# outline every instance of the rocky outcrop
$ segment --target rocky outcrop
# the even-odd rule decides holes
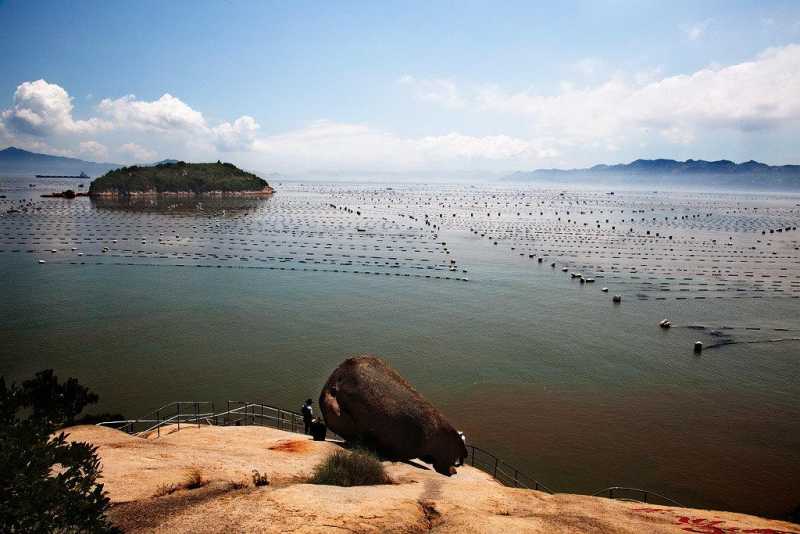
[[[179,432],[176,427],[163,427],[159,438],[154,432],[149,438],[135,437],[113,429],[84,425],[65,429],[71,441],[85,441],[97,446],[103,468],[102,479],[112,503],[110,519],[125,532],[179,534],[247,532],[284,533],[326,533],[330,532],[383,533],[390,532],[456,534],[488,533],[563,534],[593,533],[604,534],[647,534],[725,533],[800,534],[800,525],[728,512],[668,507],[570,494],[549,495],[541,492],[503,487],[482,471],[466,466],[454,477],[446,478],[416,464],[383,463],[394,484],[374,486],[342,487],[304,484],[305,480],[320,461],[340,447],[332,442],[314,442],[307,437],[261,426],[199,427],[182,425]],[[188,470],[200,470],[207,484],[195,490],[180,487]],[[269,475],[270,485],[258,487],[250,481],[253,469]],[[173,493],[163,492],[164,487],[178,487]]]
[[[407,460],[419,458],[433,465],[437,472],[447,475],[454,474],[456,465],[460,465],[467,454],[463,440],[455,429],[434,406],[427,401],[402,377],[382,360],[373,356],[360,356],[345,360],[330,376],[320,395],[319,405],[327,425],[332,431],[349,441],[359,443],[375,450],[387,459],[396,460]]]

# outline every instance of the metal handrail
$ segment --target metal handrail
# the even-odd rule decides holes
[[[622,500],[647,503],[650,496],[654,496],[678,507],[684,507],[684,505],[670,498],[655,492],[638,488],[634,488],[621,486],[613,486],[596,491],[592,496],[602,497],[604,493],[608,493],[608,498]],[[643,498],[642,500],[619,497],[614,497],[614,491],[621,492],[632,492],[641,494]]]
[[[188,421],[193,416],[196,421],[200,415],[199,408],[201,405],[210,406],[213,413],[215,404],[211,401],[173,401],[153,410],[146,415],[137,419],[128,421],[122,426],[119,429],[132,434],[136,433],[134,427],[135,423],[159,421],[160,422],[164,420],[162,417],[162,411],[166,411],[174,407],[177,416],[186,415]],[[181,414],[181,408],[186,405],[193,406],[195,411]],[[158,424],[146,430],[147,431],[155,429],[160,437],[160,429],[163,424]],[[177,420],[178,427],[180,427],[181,419],[179,416]]]
[[[525,475],[518,469],[512,466],[485,449],[469,444],[467,444],[468,456],[465,461],[469,461],[471,466],[482,470],[506,486],[517,487],[539,491],[543,491],[551,494],[555,492],[538,481]],[[476,452],[489,458],[487,462],[481,459],[476,460]]]

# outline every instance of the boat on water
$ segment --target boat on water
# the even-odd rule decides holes
[[[80,175],[41,175],[37,174],[35,178],[66,178],[83,179],[87,179],[91,178],[84,172],[81,172]]]

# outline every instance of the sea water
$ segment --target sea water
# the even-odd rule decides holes
[[[96,411],[121,412],[133,418],[171,400],[211,400],[220,412],[227,400],[256,400],[296,410],[304,398],[315,398],[328,375],[343,358],[368,352],[383,357],[476,443],[556,491],[589,493],[615,484],[649,489],[690,505],[782,516],[800,504],[800,342],[800,232],[800,197],[779,194],[543,189],[534,186],[282,183],[272,198],[92,200],[42,199],[39,194],[77,186],[74,180],[5,178],[0,183],[0,267],[0,372],[8,379],[21,380],[44,368],[54,368],[59,378],[74,376],[101,395]],[[707,349],[698,355],[691,348],[701,340]],[[665,317],[674,325],[667,330],[657,324]]]

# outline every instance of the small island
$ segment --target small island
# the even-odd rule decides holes
[[[103,176],[93,181],[90,186],[89,195],[95,197],[144,196],[161,195],[185,196],[198,195],[225,196],[270,196],[274,191],[266,181],[251,173],[242,170],[230,163],[188,163],[179,161],[162,163],[152,166],[129,166],[110,171]]]

